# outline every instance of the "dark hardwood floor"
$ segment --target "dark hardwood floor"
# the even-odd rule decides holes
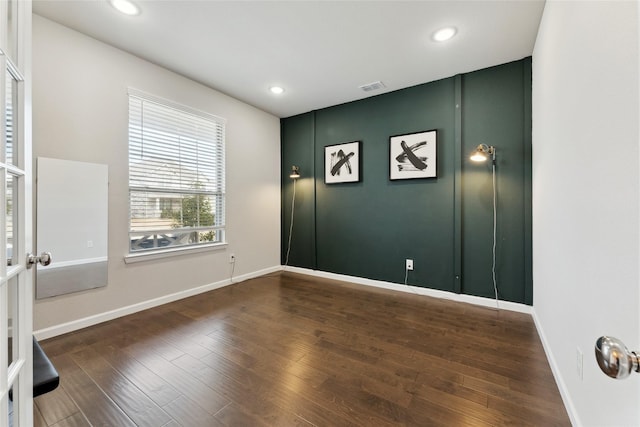
[[[565,426],[570,425],[531,316],[403,293],[284,273],[251,280],[40,342],[60,373],[61,384],[56,390],[35,399],[35,426],[42,426],[354,426],[458,426],[509,425]]]

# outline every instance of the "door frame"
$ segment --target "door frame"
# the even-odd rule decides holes
[[[32,171],[32,120],[31,51],[32,5],[30,0],[2,0],[0,5],[0,100],[0,177],[4,179],[0,192],[0,205],[5,206],[5,213],[0,216],[0,240],[5,242],[6,249],[0,250],[0,344],[0,422],[0,426],[33,426],[33,346],[32,342],[33,320],[33,270],[27,269],[27,259],[33,248]],[[11,103],[13,116],[11,132],[12,157],[7,160],[7,84],[9,76],[13,77],[12,99]],[[8,349],[11,338],[11,354]]]

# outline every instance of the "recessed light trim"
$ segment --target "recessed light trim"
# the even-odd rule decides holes
[[[279,95],[285,92],[284,88],[283,88],[279,86],[271,86],[269,89],[271,93],[278,95]]]
[[[457,28],[452,26],[448,26],[450,27],[445,27],[440,29],[436,31],[432,34],[432,40],[436,42],[443,42],[449,40],[454,37],[457,33]]]
[[[122,13],[130,16],[134,16],[140,14],[140,9],[137,5],[132,2],[128,0],[109,0],[109,3],[117,10]]]

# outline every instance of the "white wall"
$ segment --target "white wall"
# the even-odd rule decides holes
[[[34,309],[34,329],[39,330],[228,279],[230,272],[228,257],[232,251],[237,257],[235,276],[246,275],[280,265],[280,126],[278,118],[162,68],[35,15],[33,25],[33,87],[34,157],[40,156],[105,164],[109,165],[109,282],[108,287],[36,302]],[[226,118],[227,192],[227,238],[229,245],[226,250],[125,265],[123,258],[128,248],[128,104],[127,87],[133,88]]]
[[[606,334],[621,338],[631,349],[640,349],[639,296],[639,201],[639,46],[637,1],[615,2],[547,1],[533,56],[533,245],[534,311],[555,374],[575,425],[596,426],[640,425],[640,374],[624,381],[609,379],[599,369],[594,358],[594,343],[599,336]],[[576,348],[584,353],[583,380],[577,375]]]

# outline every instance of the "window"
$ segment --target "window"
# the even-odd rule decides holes
[[[129,238],[131,254],[147,251],[170,250],[175,248],[217,244],[225,242],[224,121],[217,117],[129,89],[129,207],[130,223]]]

